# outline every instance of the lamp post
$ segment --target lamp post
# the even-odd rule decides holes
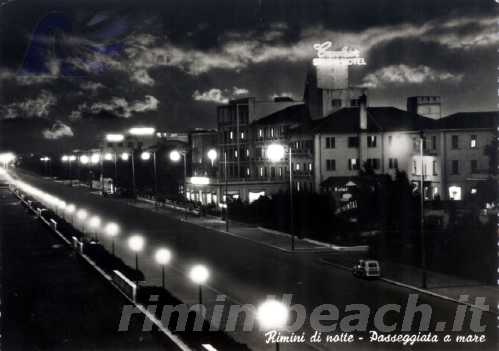
[[[90,218],[89,222],[89,226],[91,230],[91,231],[94,235],[94,240],[97,241],[98,241],[98,230],[101,223],[101,219],[97,216],[94,216]]]
[[[293,180],[292,157],[292,148],[290,144],[288,148],[289,176],[289,207],[290,224],[291,244],[291,250],[294,251],[295,249],[294,217],[293,219],[294,212],[293,195]],[[272,144],[267,147],[266,155],[268,159],[272,162],[278,162],[284,159],[285,155],[285,149],[283,145],[277,144]]]
[[[187,199],[186,194],[186,186],[187,170],[186,155],[186,151],[182,152],[177,150],[173,150],[169,153],[169,157],[172,162],[179,162],[181,158],[183,158],[184,178],[183,193],[184,191],[184,198]],[[187,205],[184,212],[185,218],[186,221],[187,219]]]
[[[135,261],[136,277],[135,282],[138,288],[139,280],[138,276],[139,274],[138,253],[143,250],[144,244],[144,238],[140,235],[136,234],[136,235],[131,236],[128,241],[128,244],[130,248],[134,253],[135,251]]]
[[[44,165],[44,172],[46,176],[50,176],[49,168],[50,157],[44,156],[45,157],[41,157],[40,160]]]
[[[161,248],[156,251],[155,256],[156,262],[161,266],[162,270],[162,287],[164,290],[165,286],[165,267],[171,260],[171,255],[172,257],[170,250],[169,250],[165,248]]]
[[[422,129],[420,132],[420,149],[421,167],[420,190],[420,233],[421,257],[422,279],[422,285],[423,289],[427,289],[427,283],[426,260],[425,238],[424,227],[424,137],[424,132]]]
[[[104,230],[107,236],[109,236],[112,240],[112,255],[115,256],[115,238],[119,233],[120,229],[119,226],[115,223],[111,222],[107,224]]]
[[[150,151],[145,151],[141,153],[141,159],[144,161],[149,161],[152,155],[153,161],[153,169],[154,187],[154,194],[157,194],[157,170],[156,157],[156,153],[155,151],[149,152]]]
[[[258,306],[256,313],[256,317],[260,325],[265,331],[272,330],[282,330],[286,325],[288,321],[289,315],[289,311],[288,307],[281,302],[271,299],[264,302]],[[276,342],[276,351],[279,351],[279,344],[280,343]]]
[[[199,304],[202,305],[203,298],[202,295],[202,288],[203,284],[205,284],[208,279],[210,274],[209,271],[204,265],[199,264],[192,267],[189,273],[189,277],[194,283],[198,285],[198,290]]]
[[[229,213],[228,194],[228,186],[227,167],[227,153],[225,150],[224,155],[224,176],[225,182],[224,180],[225,186],[225,202],[226,208],[225,206],[226,214],[225,222],[226,226],[226,232],[229,232]]]

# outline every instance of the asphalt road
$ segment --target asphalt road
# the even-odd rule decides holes
[[[204,302],[209,305],[214,303],[217,294],[225,294],[230,303],[257,305],[269,295],[280,297],[284,294],[292,294],[292,302],[302,304],[309,315],[315,307],[324,304],[334,304],[340,311],[340,316],[346,315],[345,306],[349,304],[366,304],[373,315],[377,308],[386,304],[406,305],[410,290],[378,281],[367,281],[355,278],[348,272],[327,264],[320,260],[328,253],[307,253],[291,254],[181,221],[174,217],[131,206],[121,200],[105,198],[89,193],[87,189],[79,189],[22,173],[21,178],[28,183],[100,216],[104,221],[114,221],[120,224],[122,232],[116,242],[117,254],[129,264],[134,266],[134,257],[127,246],[126,239],[132,233],[141,233],[146,239],[146,246],[139,259],[140,268],[145,273],[148,284],[160,284],[160,271],[153,258],[154,250],[161,246],[167,246],[174,251],[174,261],[167,271],[167,288],[186,303],[195,303],[197,299],[197,289],[187,278],[188,268],[195,263],[205,263],[212,273],[204,295]],[[497,350],[497,316],[486,312],[481,319],[486,328],[487,343],[466,344],[418,344],[413,347],[390,343],[367,343],[366,333],[357,333],[356,337],[365,337],[353,343],[331,344],[293,344],[283,345],[282,350],[311,350],[315,349],[336,350],[389,350],[394,349],[417,350]],[[432,325],[430,330],[434,330],[434,322],[447,321],[447,329],[438,335],[443,336],[452,324],[457,306],[455,303],[426,295],[420,295],[419,302],[432,306]],[[246,343],[255,350],[271,350],[274,346],[265,344],[262,331],[254,330],[250,332],[237,331],[231,334],[239,341]],[[400,322],[396,314],[388,314],[385,323]],[[303,330],[311,335],[311,329],[305,326]],[[367,330],[373,330],[371,318]],[[102,238],[105,244],[110,245],[108,239]],[[465,329],[461,334],[472,333]]]
[[[118,331],[123,308],[131,304],[125,298],[59,240],[45,225],[22,206],[20,201],[7,189],[0,188],[0,251],[2,271],[1,281],[2,303],[2,350],[22,351],[37,350],[177,350],[174,343],[165,337],[142,331],[142,320],[134,319],[126,331]]]

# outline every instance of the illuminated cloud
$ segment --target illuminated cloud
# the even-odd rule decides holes
[[[249,90],[244,88],[239,88],[234,86],[231,91],[227,89],[222,90],[217,88],[213,88],[209,90],[202,92],[196,90],[193,94],[193,98],[195,101],[210,102],[219,104],[223,104],[228,103],[230,99],[243,96],[249,94]]]
[[[380,69],[364,77],[363,82],[363,87],[372,88],[381,87],[387,84],[420,84],[430,82],[436,82],[457,83],[461,81],[464,75],[460,74],[453,74],[449,72],[441,71],[433,69],[427,66],[420,65],[420,66],[413,67],[405,65],[392,65]]]
[[[141,113],[158,110],[159,100],[151,95],[146,95],[143,101],[139,100],[129,103],[124,97],[112,97],[108,102],[97,102],[90,104],[84,103],[78,106],[78,110],[71,113],[70,118],[77,120],[81,118],[83,112],[94,114],[98,114],[102,112],[108,112],[118,117],[125,118],[131,118],[136,113]]]
[[[50,140],[55,140],[59,139],[63,137],[73,137],[74,135],[73,131],[72,130],[69,126],[58,120],[58,121],[54,122],[50,129],[46,129],[42,131],[43,137]]]
[[[57,98],[50,92],[43,89],[37,97],[19,102],[14,102],[2,107],[2,114],[4,119],[23,118],[30,118],[37,117],[39,118],[48,116],[52,107],[57,103]]]

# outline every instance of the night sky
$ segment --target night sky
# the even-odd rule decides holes
[[[312,44],[329,40],[338,48],[346,45],[360,49],[368,65],[351,69],[351,84],[369,87],[369,104],[373,106],[388,105],[404,108],[406,97],[412,95],[442,95],[444,115],[460,111],[495,110],[497,102],[497,75],[499,38],[496,10],[499,6],[492,0],[209,0],[154,1],[76,0],[46,1],[0,0],[0,148],[18,151],[61,151],[71,148],[92,146],[107,131],[117,131],[132,125],[149,123],[163,130],[180,131],[195,127],[216,127],[216,105],[235,97],[253,96],[266,101],[277,95],[287,95],[301,101],[306,70],[314,54]]]

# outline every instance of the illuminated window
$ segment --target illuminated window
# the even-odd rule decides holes
[[[282,167],[279,167],[278,172],[279,177],[282,177],[283,175]]]
[[[262,138],[263,136],[263,131],[264,130],[260,129],[258,131],[258,137]]]
[[[458,201],[462,200],[462,192],[461,187],[457,186],[450,186],[449,189],[449,197],[451,200],[455,200]]]
[[[233,133],[234,132],[230,131],[229,136],[229,137],[232,141],[233,137]]]
[[[260,167],[259,169],[259,173],[260,177],[263,177],[263,167]]]
[[[351,170],[358,170],[358,159],[354,158],[348,160],[348,169]]]
[[[243,139],[245,138],[245,133],[243,132],[240,133],[240,138]]]
[[[270,136],[273,137],[274,137],[274,128],[270,128]]]
[[[295,170],[298,171],[300,170],[300,165],[301,164],[297,163],[295,165]]]
[[[238,151],[236,150],[234,150],[234,157],[237,158],[238,156]]]
[[[478,145],[477,136],[475,135],[471,135],[470,140],[470,148],[474,149],[478,147]]]
[[[375,148],[377,143],[377,139],[376,136],[368,136],[367,139],[367,146],[370,148]]]
[[[312,163],[309,163],[308,166],[309,171],[311,172],[313,169]]]
[[[250,150],[248,149],[246,149],[246,156],[249,157],[250,155]]]
[[[476,188],[472,188],[470,191],[471,194],[474,195],[477,193],[477,189]]]
[[[249,176],[250,176],[250,168],[246,168],[246,175]]]

